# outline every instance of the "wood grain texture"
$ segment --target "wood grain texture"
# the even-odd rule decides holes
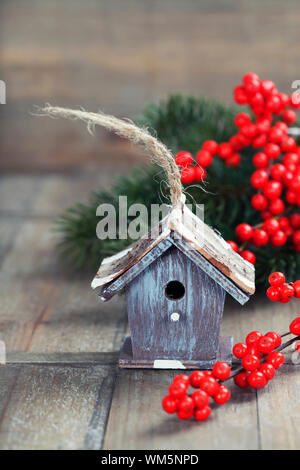
[[[161,399],[167,392],[168,386],[175,374],[174,372],[160,371],[150,371],[124,370],[119,372],[104,442],[104,449],[114,450],[119,449],[162,449],[187,450],[200,449],[258,449],[258,441],[256,397],[255,391],[247,390],[241,393],[237,388],[232,387],[232,399],[230,404],[214,409],[211,417],[207,422],[201,423],[193,421],[180,421],[174,416],[165,414],[161,408]]]
[[[300,367],[298,361],[298,365],[284,365],[277,374],[276,379],[272,380],[267,389],[263,389],[258,395],[259,429],[260,434],[261,448],[265,450],[299,449],[300,437],[300,431],[298,426],[300,413],[299,390],[300,384]]]
[[[215,359],[211,360],[206,359],[202,360],[188,360],[184,359],[179,361],[177,360],[165,360],[137,359],[133,357],[131,337],[126,337],[126,338],[120,352],[119,366],[120,368],[143,369],[202,369],[200,370],[208,369],[212,369],[216,361],[220,361],[227,362],[231,367],[232,359],[233,337],[220,337],[219,339],[219,348]]]
[[[0,395],[0,449],[97,449],[101,448],[111,397],[114,380],[114,372],[111,368],[99,367],[88,367],[84,368],[79,366],[61,367],[46,367],[27,365],[29,366],[10,366],[0,367],[1,390]]]
[[[150,2],[146,0],[90,0],[81,1],[55,0],[25,0],[2,0],[0,4],[1,62],[2,66],[1,77],[7,84],[7,105],[0,108],[1,131],[0,168],[12,171],[35,169],[46,171],[56,168],[62,171],[97,165],[100,155],[105,156],[105,168],[109,169],[109,158],[115,159],[116,166],[124,168],[143,159],[142,153],[127,145],[121,148],[119,139],[105,146],[101,144],[100,132],[93,140],[86,132],[82,125],[54,120],[37,119],[27,114],[34,104],[42,105],[46,102],[72,107],[81,105],[92,111],[102,110],[121,116],[136,116],[148,102],[155,102],[173,92],[179,92],[216,97],[232,103],[232,89],[246,71],[253,70],[264,78],[274,79],[280,91],[289,92],[292,81],[297,79],[300,56],[298,41],[300,12],[298,0],[275,1],[271,0],[233,0],[226,2],[211,0],[163,0]]]
[[[219,344],[219,335],[225,297],[225,292],[222,288],[175,247],[171,247],[135,279],[126,289],[126,302],[132,341],[133,357],[139,359],[212,360],[216,358]],[[174,300],[168,299],[165,293],[167,283],[174,280],[181,282],[185,289],[185,294],[182,298]],[[172,312],[178,312],[180,316],[179,321],[175,322],[171,321]]]
[[[90,280],[88,276],[83,274],[74,274],[71,269],[63,265],[55,253],[51,222],[37,220],[33,220],[22,224],[20,229],[16,231],[13,246],[7,251],[2,263],[2,268],[0,274],[1,313],[0,318],[0,338],[5,340],[8,351],[57,352],[95,352],[112,351],[119,349],[126,329],[126,319],[124,305],[124,299],[114,299],[107,306],[100,302],[90,289]],[[13,220],[7,220],[6,225],[14,224]]]

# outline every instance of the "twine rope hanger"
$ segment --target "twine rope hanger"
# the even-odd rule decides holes
[[[96,125],[99,125],[132,142],[143,147],[146,152],[150,157],[152,161],[156,163],[164,169],[167,175],[170,192],[171,201],[173,207],[183,203],[185,198],[183,195],[180,172],[171,151],[160,141],[154,137],[145,129],[139,127],[133,123],[127,120],[123,120],[100,112],[96,113],[88,112],[84,110],[76,110],[59,107],[54,107],[48,104],[43,108],[39,110],[39,115],[48,115],[54,117],[61,117],[74,120],[80,120],[86,123],[90,133]]]

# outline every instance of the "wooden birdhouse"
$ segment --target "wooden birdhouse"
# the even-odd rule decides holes
[[[235,298],[240,304],[244,304],[255,291],[254,276],[254,267],[233,251],[229,244],[224,241],[221,236],[192,213],[185,204],[171,209],[171,211],[163,220],[146,235],[117,255],[104,259],[92,283],[92,288],[100,288],[99,297],[105,302],[125,288],[127,308],[131,337],[126,338],[120,357],[119,367],[152,368],[211,368],[218,359],[231,363],[232,337],[219,337],[226,293]]]

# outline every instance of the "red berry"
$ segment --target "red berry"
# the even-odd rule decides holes
[[[274,350],[275,346],[275,342],[272,338],[267,336],[263,336],[263,337],[259,339],[257,343],[258,351],[264,354],[267,354]]]
[[[274,378],[276,372],[275,369],[273,365],[266,362],[262,364],[259,369],[259,372],[263,373],[267,380],[270,380]]]
[[[247,138],[245,139],[250,139],[254,138],[257,133],[257,129],[255,124],[251,123],[249,124],[245,124],[245,125],[241,127],[240,131],[243,136]]]
[[[224,385],[220,385],[220,386],[217,392],[214,397],[214,401],[219,405],[222,405],[226,403],[230,399],[231,395],[230,390],[226,387]]]
[[[246,223],[242,223],[237,226],[235,231],[236,235],[239,239],[243,241],[250,240],[252,237],[254,232],[252,227],[248,224]]]
[[[183,411],[188,413],[193,412],[194,408],[194,402],[192,398],[188,396],[186,396],[180,400],[178,404],[178,409],[179,411]]]
[[[237,167],[240,163],[241,162],[241,158],[240,154],[236,153],[233,154],[225,160],[225,165],[233,167]]]
[[[200,383],[201,381],[205,376],[204,372],[200,371],[193,371],[190,375],[190,382],[193,388],[198,388],[200,387]]]
[[[294,297],[295,293],[293,286],[288,284],[284,284],[281,288],[281,301],[285,301],[284,302],[291,300]]]
[[[260,88],[261,92],[264,96],[266,96],[270,95],[275,88],[275,84],[272,81],[268,80],[262,80],[260,84]]]
[[[258,371],[253,371],[248,377],[248,382],[251,387],[255,389],[260,389],[264,387],[267,384],[267,380],[265,376],[262,372]]]
[[[195,167],[186,167],[188,168],[184,168],[181,173],[181,179],[182,183],[187,184],[191,183],[194,181],[195,177]]]
[[[194,401],[194,406],[199,409],[203,408],[209,404],[209,396],[205,391],[201,390],[196,390],[192,395],[193,403]]]
[[[272,166],[270,172],[272,178],[277,181],[281,181],[286,172],[286,168],[283,164],[277,163]]]
[[[188,167],[193,161],[193,157],[191,153],[186,151],[180,151],[176,154],[175,158],[176,164],[181,167]]]
[[[290,332],[293,334],[297,336],[300,335],[300,317],[295,318],[297,319],[292,320],[294,321],[290,324]]]
[[[271,286],[277,287],[282,286],[285,282],[286,279],[284,274],[280,272],[274,272],[269,276],[268,280]]]
[[[186,420],[192,417],[194,413],[192,412],[194,411],[189,412],[183,411],[178,411],[177,414],[178,418],[182,420]]]
[[[275,344],[275,348],[277,348],[281,345],[282,341],[282,339],[279,333],[275,332],[269,332],[264,335],[273,339]]]
[[[200,166],[205,167],[212,165],[213,157],[211,153],[205,150],[200,150],[196,155],[196,160]]]
[[[213,373],[214,377],[221,380],[225,380],[226,379],[230,376],[231,370],[230,366],[227,363],[223,362],[216,362],[213,367]]]
[[[292,110],[285,110],[283,114],[283,119],[286,123],[290,125],[295,123],[297,119],[297,117],[296,113]]]
[[[272,301],[280,301],[281,297],[280,291],[280,287],[274,287],[272,286],[268,288],[266,292],[268,298]]]
[[[242,365],[244,369],[249,371],[253,371],[257,370],[260,364],[260,359],[256,356],[248,354],[242,359]]]
[[[283,93],[279,93],[279,95],[281,102],[281,106],[282,108],[286,108],[289,104],[289,96],[287,94]]]
[[[268,172],[264,169],[257,169],[252,175],[250,179],[251,184],[254,188],[259,189],[263,188],[266,184],[268,181]]]
[[[179,374],[174,377],[173,382],[174,382],[178,380],[188,385],[190,384],[190,379],[188,375],[184,374]]]
[[[290,219],[290,223],[292,227],[298,229],[296,228],[300,228],[300,214],[293,214],[288,218]]]
[[[290,204],[296,204],[297,200],[297,193],[294,192],[290,190],[289,189],[286,193],[286,201]]]
[[[233,251],[238,252],[238,247],[237,243],[231,240],[228,240],[227,242],[231,247],[233,250]]]
[[[275,234],[271,236],[270,240],[270,244],[275,247],[277,247],[281,246],[285,244],[287,240],[287,236],[284,231],[278,230]]]
[[[290,96],[289,103],[291,107],[295,109],[299,109],[300,105],[300,95],[298,91],[294,91]]]
[[[196,409],[194,412],[194,416],[197,421],[205,421],[209,417],[211,413],[211,409],[209,406],[205,406],[205,407],[200,409]]]
[[[286,153],[283,158],[283,163],[285,166],[292,163],[298,165],[300,160],[300,159],[299,155],[295,152],[288,152],[290,153]]]
[[[253,331],[249,333],[246,338],[246,344],[249,345],[256,343],[259,339],[263,336],[261,332],[257,331]]]
[[[275,369],[279,369],[282,365],[284,363],[285,359],[284,355],[280,352],[276,351],[272,351],[267,357],[266,359],[267,363],[271,364],[273,365]]]
[[[291,137],[290,136],[286,136],[281,143],[281,150],[286,153],[287,152],[293,152],[296,148],[296,144],[295,140]]]
[[[278,221],[281,229],[284,230],[288,229],[290,225],[289,219],[286,217],[280,217]]]
[[[248,250],[243,250],[240,254],[245,260],[252,264],[255,264],[256,260],[256,257],[252,251]]]
[[[260,152],[256,154],[255,154],[252,161],[254,166],[257,168],[267,168],[269,160],[265,153]]]
[[[216,141],[212,140],[207,140],[203,142],[202,147],[203,150],[207,151],[213,155],[217,153],[218,147],[218,145]]]
[[[272,112],[277,113],[280,111],[281,105],[280,97],[274,94],[268,97],[265,104],[266,108]]]
[[[240,112],[239,114],[238,112],[234,119],[234,124],[239,128],[246,124],[252,123],[251,122],[251,118],[248,114],[244,112]]]
[[[241,388],[247,388],[248,386],[248,372],[241,372],[241,373],[237,375],[234,377],[234,381],[237,386]]]
[[[300,280],[296,280],[298,281],[295,281],[293,285],[295,293],[295,297],[298,298],[300,298]]]
[[[233,152],[232,145],[228,143],[220,143],[218,147],[218,153],[220,157],[224,159],[229,158],[232,154]]]
[[[278,181],[273,180],[266,182],[263,188],[263,193],[267,198],[271,200],[279,198],[282,192],[282,184]],[[259,171],[264,171],[262,170],[256,170]]]
[[[258,211],[264,211],[268,206],[268,202],[266,198],[261,194],[257,194],[253,196],[251,200],[251,204],[254,209]]]
[[[233,348],[233,352],[234,356],[240,359],[242,359],[247,353],[247,345],[243,343],[236,343]]]
[[[285,209],[285,205],[281,198],[277,198],[279,199],[273,199],[270,204],[269,207],[269,211],[274,215],[278,215],[282,213]]]
[[[279,146],[277,144],[273,143],[269,143],[265,146],[264,151],[264,152],[268,158],[273,159],[274,159],[278,158],[281,152],[281,150]]]
[[[201,380],[200,385],[201,390],[205,391],[209,396],[213,396],[216,392],[219,386],[217,381],[212,377],[205,377]]]
[[[256,124],[258,133],[264,133],[262,134],[269,132],[271,126],[271,122],[270,119],[262,118],[263,119],[259,119]]]
[[[276,219],[272,218],[268,218],[270,219],[265,220],[263,227],[264,230],[270,235],[272,235],[280,229],[280,227],[279,223]]]
[[[259,359],[261,356],[261,355],[259,351],[257,346],[257,342],[249,345],[248,344],[247,350],[247,354],[254,355],[252,356],[257,356]]]
[[[293,243],[296,245],[300,245],[300,230],[298,230],[294,232],[293,237]]]
[[[280,143],[283,139],[285,135],[285,134],[283,130],[279,128],[274,126],[274,127],[270,129],[269,135],[269,139],[271,142]]]
[[[177,410],[177,403],[175,398],[169,395],[168,395],[164,397],[162,401],[162,406],[166,413],[167,413],[171,414],[176,412]]]
[[[253,234],[252,241],[252,242],[255,246],[259,247],[263,246],[267,244],[269,240],[269,237],[266,231],[262,229],[256,229]]]
[[[186,383],[179,381],[174,381],[169,387],[169,392],[172,397],[177,398],[182,398],[185,396],[188,387]]]

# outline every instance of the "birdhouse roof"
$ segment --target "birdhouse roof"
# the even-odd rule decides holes
[[[171,209],[169,214],[156,226],[138,240],[124,250],[115,255],[103,260],[97,273],[92,282],[92,289],[101,287],[100,298],[106,301],[127,285],[148,266],[172,246],[175,246],[219,284],[231,295],[243,305],[255,291],[255,273],[254,266],[233,251],[229,244],[222,238],[218,232],[210,227],[194,214],[186,205],[182,204],[175,208]]]

